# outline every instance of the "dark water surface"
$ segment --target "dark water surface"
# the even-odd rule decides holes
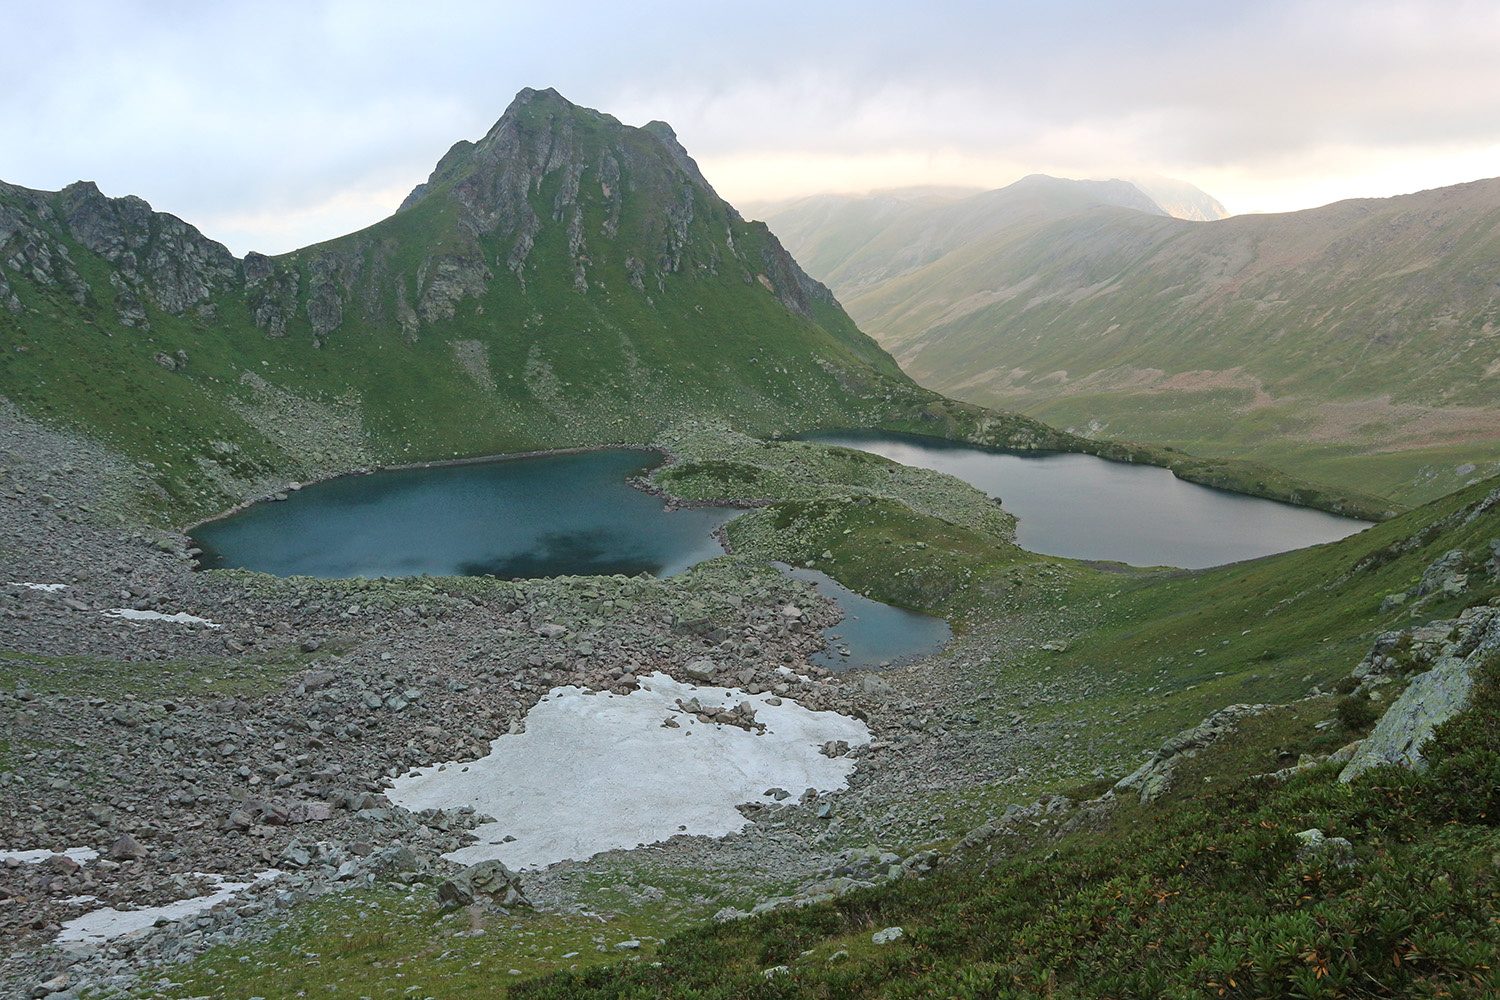
[[[844,619],[826,631],[828,649],[809,658],[810,663],[838,670],[895,665],[939,651],[953,636],[945,619],[874,601],[850,590],[820,571],[774,563],[783,574],[815,585],[820,593],[835,600],[845,614]]]
[[[1072,558],[1117,561],[1139,566],[1209,567],[1336,540],[1367,528],[1371,522],[1218,490],[1179,480],[1163,468],[1105,461],[1090,455],[1056,453],[1023,457],[916,435],[856,431],[811,434],[806,439],[875,453],[907,465],[947,472],[1002,500],[1004,508],[1018,518],[1017,542],[1030,551]]]
[[[193,533],[203,568],[245,568],[282,576],[365,577],[420,575],[492,575],[503,578],[606,574],[671,576],[700,561],[723,554],[710,532],[740,512],[730,508],[694,508],[665,512],[662,500],[630,487],[625,480],[659,464],[656,454],[623,448],[574,454],[532,457],[462,465],[387,471],[329,480],[290,494],[285,502],[257,504],[231,517],[202,525]]]
[[[204,568],[241,567],[284,576],[494,575],[501,578],[623,573],[671,576],[723,552],[710,533],[740,511],[713,507],[665,511],[662,500],[629,487],[625,480],[658,464],[655,454],[632,450],[611,450],[382,472],[313,484],[279,503],[263,503],[194,531]],[[923,437],[879,432],[839,432],[810,435],[811,440],[873,452],[903,463],[950,473],[997,497],[1018,517],[1018,542],[1032,551],[1077,558],[1200,568],[1334,540],[1367,527],[1369,523],[1177,481],[1167,470],[1069,454],[1021,457]],[[952,637],[943,619],[870,601],[814,570],[782,568],[789,575],[813,582],[844,609],[845,619],[830,630],[829,649],[813,661],[836,670],[896,663],[937,651]]]

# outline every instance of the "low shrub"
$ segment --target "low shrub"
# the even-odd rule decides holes
[[[1373,727],[1383,713],[1377,704],[1364,695],[1350,695],[1340,699],[1334,711],[1341,725],[1351,733],[1362,733]]]

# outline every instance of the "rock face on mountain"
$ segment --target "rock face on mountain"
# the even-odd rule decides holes
[[[648,439],[662,426],[690,415],[727,416],[758,434],[859,421],[935,398],[902,375],[892,358],[856,328],[826,287],[810,278],[762,223],[748,222],[717,195],[665,122],[634,128],[544,90],[523,90],[483,139],[456,143],[391,217],[360,232],[274,258],[251,252],[241,261],[190,225],[133,197],[109,198],[85,181],[53,194],[0,184],[0,394],[32,412],[84,427],[156,470],[163,509],[211,511],[279,479],[305,479],[355,465]]]
[[[1351,200],[1307,211],[1196,222],[1140,211],[1089,189],[1029,178],[1010,187],[953,202],[779,213],[769,221],[812,272],[830,284],[853,315],[923,384],[969,402],[1014,409],[1084,434],[1153,441],[1190,451],[1253,458],[1300,474],[1416,502],[1500,471],[1500,365],[1495,364],[1500,286],[1491,278],[1500,248],[1500,178],[1385,199]],[[1188,204],[1158,192],[1180,212]]]
[[[0,183],[0,260],[8,270],[47,289],[65,289],[75,304],[83,306],[95,299],[95,289],[78,273],[68,245],[76,244],[108,264],[107,280],[119,325],[149,330],[143,297],[159,310],[178,315],[197,309],[202,316],[213,316],[212,297],[217,291],[235,286],[241,269],[227,249],[176,217],[154,212],[144,200],[131,196],[110,200],[91,182],[79,181],[53,196]],[[26,310],[13,290],[0,294],[12,315],[21,315]]]

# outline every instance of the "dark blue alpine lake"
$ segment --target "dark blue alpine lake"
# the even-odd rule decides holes
[[[286,502],[257,504],[229,517],[200,525],[193,533],[203,568],[245,568],[282,576],[365,577],[421,575],[491,575],[504,578],[647,573],[664,578],[724,552],[711,533],[740,511],[717,506],[666,511],[663,500],[628,486],[627,478],[648,471],[661,461],[655,453],[625,449],[606,450],[386,471],[329,480],[288,495]]]

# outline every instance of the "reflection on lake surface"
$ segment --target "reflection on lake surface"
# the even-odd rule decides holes
[[[659,464],[655,454],[635,450],[613,449],[460,465],[385,471],[330,480],[291,494],[286,502],[257,504],[226,519],[201,525],[194,533],[202,568],[245,568],[282,576],[365,577],[417,575],[491,575],[503,577],[609,574],[672,576],[699,561],[723,554],[711,531],[740,512],[729,508],[694,508],[665,512],[662,500],[630,487],[625,480]]]
[[[953,637],[945,619],[874,601],[850,590],[820,571],[774,563],[783,574],[813,584],[823,596],[834,599],[844,613],[845,618],[824,632],[829,642],[827,649],[809,658],[809,663],[837,670],[894,665],[936,652]]]
[[[1018,518],[1017,542],[1030,551],[1073,558],[1117,561],[1140,566],[1208,567],[1336,540],[1366,528],[1370,522],[1222,491],[1179,480],[1163,468],[1105,461],[1090,455],[1060,453],[1020,456],[915,435],[849,431],[812,434],[805,439],[875,453],[907,465],[947,472],[1002,500],[1004,508]]]

